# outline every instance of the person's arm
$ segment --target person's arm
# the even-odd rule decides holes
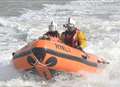
[[[87,43],[86,36],[84,32],[78,32],[77,35],[77,39],[79,43],[79,45],[83,48],[87,47]]]

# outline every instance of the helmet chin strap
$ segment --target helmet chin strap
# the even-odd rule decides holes
[[[73,30],[74,32],[74,27],[68,27],[68,30],[72,32]]]

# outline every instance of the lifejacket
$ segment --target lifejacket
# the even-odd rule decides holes
[[[50,35],[50,40],[54,42],[61,42],[59,38],[57,37],[51,37]]]
[[[75,47],[75,45],[77,42],[74,38],[75,33],[76,35],[76,30],[75,30],[71,32],[67,30],[64,32],[63,32],[61,36],[64,43],[70,46]]]
[[[83,48],[85,48],[87,45],[86,41],[87,43],[86,38],[86,37],[84,32],[82,32],[76,28],[75,30],[71,32],[67,30],[66,31],[62,33],[61,38],[62,36],[62,41],[66,44],[70,46],[75,47],[75,48],[79,46]]]
[[[53,37],[59,37],[59,33],[56,31],[49,31],[44,34],[45,35]]]
[[[50,31],[46,33],[43,35],[47,35],[49,39],[50,40],[56,42],[60,42],[60,36],[58,32],[56,31],[52,32],[54,31]]]

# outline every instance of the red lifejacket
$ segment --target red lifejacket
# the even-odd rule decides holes
[[[43,35],[47,35],[51,41],[58,42],[60,42],[60,36],[58,32],[56,31],[52,32],[54,31],[50,31],[46,33]]]
[[[78,45],[78,41],[77,40],[76,41],[74,37],[78,30],[77,27],[75,30],[71,32],[67,30],[66,31],[62,33],[62,38],[64,43],[70,46],[75,47]]]
[[[50,35],[50,40],[54,42],[61,42],[59,38],[57,37],[51,37]]]

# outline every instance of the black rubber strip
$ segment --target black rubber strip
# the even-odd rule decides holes
[[[97,63],[91,62],[86,59],[75,56],[74,56],[67,54],[54,51],[55,50],[46,49],[46,52],[53,55],[63,58],[75,61],[83,63],[90,66],[97,67]]]

